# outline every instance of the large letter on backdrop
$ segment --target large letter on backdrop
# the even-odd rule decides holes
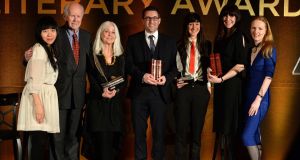
[[[289,0],[284,0],[284,16],[287,17],[296,17],[300,15],[300,9],[296,12],[289,12]]]
[[[47,11],[47,9],[43,9],[43,4],[55,4],[55,0],[39,0],[38,3],[38,14],[56,14],[56,10],[52,10],[48,9]]]
[[[94,4],[94,0],[90,0],[86,8],[85,13],[85,14],[89,14],[89,13],[92,7],[93,8],[99,8],[103,10],[104,14],[109,14],[109,12],[105,3],[104,0],[100,0],[99,4]]]
[[[176,0],[176,2],[172,10],[171,14],[176,14],[177,10],[180,9],[189,9],[190,12],[195,12],[195,11],[192,4],[190,0],[185,0],[186,2],[186,4],[181,4],[181,1],[183,0]]]
[[[205,5],[203,0],[198,0],[201,10],[203,14],[203,15],[207,15],[211,6],[212,2],[212,0],[208,0],[206,5]],[[222,1],[222,5],[221,6],[219,0],[214,0],[214,2],[216,6],[216,8],[219,14],[220,14],[222,8],[227,4],[228,0],[224,0]]]
[[[26,0],[21,0],[21,14],[26,14]]]
[[[114,0],[113,3],[113,14],[118,14],[118,8],[119,6],[123,6],[125,10],[126,10],[129,15],[133,15],[133,13],[129,6],[133,1],[134,0],[127,0],[127,2],[118,2],[118,0]]]
[[[9,14],[10,10],[10,0],[5,0],[4,3],[5,3],[4,6],[5,4],[4,12],[5,14]],[[1,13],[1,12],[0,11],[0,13]]]
[[[271,12],[272,12],[274,16],[279,16],[278,12],[276,11],[275,6],[277,6],[279,4],[279,0],[276,0],[272,3],[264,3],[264,0],[260,0],[259,9],[259,14],[260,16],[264,16],[264,8],[269,8]]]
[[[142,0],[143,3],[145,7],[149,6],[151,4],[152,0]]]
[[[250,15],[253,16],[255,16],[255,14],[251,4],[249,0],[245,0],[245,4],[247,5],[240,5],[241,1],[242,0],[237,0],[235,4],[237,5],[240,10],[248,10]]]

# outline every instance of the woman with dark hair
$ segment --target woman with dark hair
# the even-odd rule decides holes
[[[52,17],[47,16],[40,19],[37,24],[35,38],[36,36],[36,43],[33,47],[33,56],[28,62],[25,74],[25,78],[26,84],[22,93],[18,118],[17,130],[22,131],[27,131],[29,134],[32,146],[30,153],[32,160],[38,160],[47,158],[50,155],[46,151],[49,146],[49,141],[50,133],[56,133],[60,132],[59,123],[58,98],[56,89],[54,85],[57,79],[58,73],[58,69],[56,61],[56,56],[55,43],[58,31],[58,26],[56,22]]]
[[[247,112],[246,121],[245,127],[242,135],[242,139],[244,144],[247,148],[250,156],[252,160],[260,160],[262,152],[261,147],[261,136],[259,127],[268,110],[270,103],[270,93],[269,86],[270,86],[275,69],[276,61],[276,50],[273,45],[273,37],[272,33],[271,28],[268,21],[265,17],[257,17],[252,20],[250,31],[253,40],[255,45],[252,49],[251,54],[249,57],[247,68],[246,98],[244,108]]]
[[[213,131],[216,132],[216,138],[214,154],[214,159],[216,154],[219,145],[226,147],[222,147],[222,151],[223,155],[228,156],[228,159],[235,159],[234,152],[234,143],[233,139],[237,133],[240,121],[240,116],[242,101],[242,77],[241,73],[244,69],[244,65],[246,62],[246,54],[245,43],[243,35],[239,28],[241,16],[237,6],[228,4],[222,10],[219,19],[218,31],[215,40],[213,53],[220,53],[221,60],[222,72],[223,74],[219,76],[213,75],[209,72],[208,75],[208,80],[213,83],[215,83],[214,88],[214,96],[213,127]]]
[[[182,36],[178,43],[177,66],[178,71],[180,75],[177,80],[177,88],[175,104],[176,134],[176,159],[181,160],[191,159],[194,160],[199,160],[200,158],[201,134],[204,123],[205,117],[210,96],[211,87],[207,80],[206,72],[209,65],[209,55],[211,51],[211,42],[205,39],[203,25],[199,15],[195,13],[190,13],[185,17],[184,22]],[[188,134],[190,130],[192,143],[190,147],[190,153],[189,156],[187,150],[188,148]]]

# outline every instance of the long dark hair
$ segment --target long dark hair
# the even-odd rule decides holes
[[[190,13],[185,16],[183,26],[183,30],[181,38],[179,42],[179,44],[184,45],[184,48],[186,48],[189,43],[189,40],[190,34],[188,29],[189,23],[194,22],[200,22],[200,30],[198,34],[197,35],[197,47],[200,48],[200,54],[209,54],[204,51],[206,50],[205,47],[206,47],[205,42],[206,41],[204,33],[204,29],[200,15],[196,13]]]
[[[55,39],[54,43],[49,46],[48,45],[42,38],[41,33],[43,30],[48,29],[55,29],[58,35],[58,26],[57,22],[51,17],[49,16],[45,16],[40,19],[39,20],[36,27],[35,34],[36,42],[37,42],[42,45],[45,50],[47,54],[52,67],[55,71],[57,68],[57,64],[55,60],[55,58],[57,54],[55,46],[56,45],[56,41]]]
[[[237,29],[239,29],[240,22],[241,18],[241,14],[237,6],[233,4],[228,4],[223,7],[219,17],[219,22],[216,36],[215,40],[223,39],[224,37],[229,36]],[[228,16],[226,15],[234,16],[236,17],[236,21],[232,29],[228,32],[225,26],[224,27],[223,17]]]

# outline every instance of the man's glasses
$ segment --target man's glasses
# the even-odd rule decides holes
[[[157,16],[153,17],[144,17],[144,20],[149,21],[153,20],[151,21],[157,21],[161,18],[159,17],[155,17]]]

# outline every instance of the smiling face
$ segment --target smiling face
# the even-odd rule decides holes
[[[229,29],[233,28],[233,27],[236,23],[236,17],[233,15],[229,15],[229,14],[225,16],[223,16],[223,23],[226,28]]]
[[[69,7],[67,12],[68,12],[65,16],[64,18],[68,25],[71,29],[76,31],[80,29],[79,28],[81,24],[84,12],[84,11],[81,5],[76,3],[71,3]]]
[[[57,36],[57,32],[56,29],[54,29],[48,28],[50,29],[45,29],[41,31],[41,36],[43,40],[43,41],[47,43],[47,45],[49,45],[53,44]]]
[[[267,28],[266,29],[266,24],[262,21],[257,19],[255,20],[251,23],[251,30],[250,28],[251,35],[254,41],[255,45],[256,45],[262,42],[266,34]]]
[[[160,24],[161,20],[157,12],[158,11],[154,11],[150,10],[151,11],[146,11],[143,18],[143,21],[145,29],[148,33],[153,33],[157,31]]]
[[[191,38],[196,38],[198,34],[200,31],[200,22],[190,22],[188,25],[188,31]]]
[[[116,38],[115,28],[112,24],[108,24],[104,29],[102,33],[101,34],[101,39],[103,43],[104,44],[113,44]]]

